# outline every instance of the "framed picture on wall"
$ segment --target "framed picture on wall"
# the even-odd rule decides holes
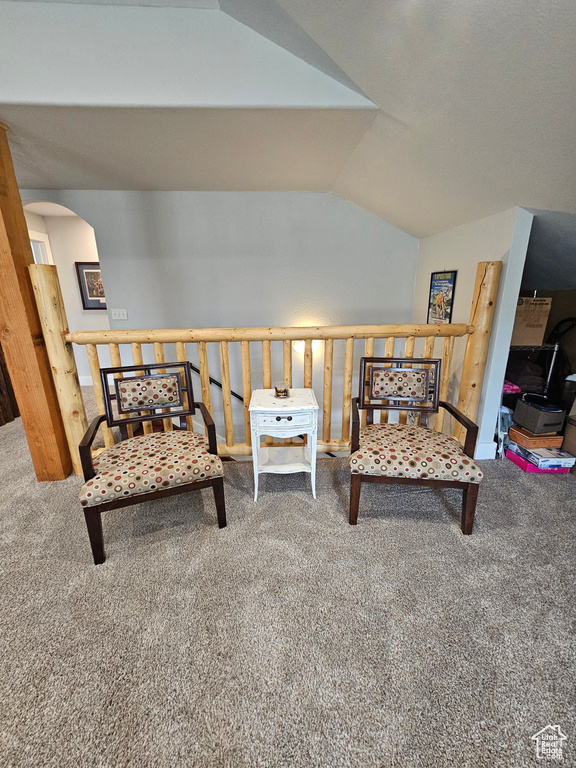
[[[101,275],[100,267],[98,262],[75,262],[82,303],[84,310],[102,309],[106,310],[106,300]]]
[[[450,324],[452,315],[454,293],[457,271],[444,271],[442,272],[433,272],[431,276],[428,312],[427,322],[435,324]]]

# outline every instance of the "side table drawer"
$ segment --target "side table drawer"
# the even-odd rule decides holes
[[[277,429],[310,426],[312,423],[312,414],[309,412],[307,413],[288,414],[278,415],[261,413],[256,415],[256,423],[258,427],[273,427]]]

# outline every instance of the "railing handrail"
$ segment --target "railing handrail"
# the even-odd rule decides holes
[[[156,343],[173,343],[259,341],[288,341],[313,340],[378,338],[389,337],[395,338],[418,337],[460,337],[474,333],[474,326],[463,323],[456,324],[422,324],[339,326],[267,327],[233,328],[205,328],[142,330],[137,329],[121,330],[116,329],[68,332],[64,337],[65,342],[82,345],[97,344]]]

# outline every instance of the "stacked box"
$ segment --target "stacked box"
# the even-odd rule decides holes
[[[509,428],[508,433],[510,440],[527,449],[561,447],[564,439],[561,434],[551,433],[536,434],[520,426],[514,425]]]
[[[518,301],[514,327],[511,342],[511,346],[540,346],[543,342],[548,316],[550,312],[552,299],[550,298],[524,298],[520,297]]]
[[[506,457],[518,466],[524,471],[528,473],[557,474],[565,474],[571,471],[569,467],[544,468],[540,468],[533,464],[529,461],[508,448],[506,451]]]
[[[561,432],[564,422],[565,410],[557,407],[537,405],[519,399],[514,410],[513,418],[514,422],[535,434]]]

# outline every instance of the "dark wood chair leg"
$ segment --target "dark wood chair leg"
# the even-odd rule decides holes
[[[356,525],[357,521],[361,487],[361,475],[357,474],[351,474],[350,501],[349,521],[350,525]]]
[[[213,480],[213,490],[217,513],[218,523],[219,528],[223,528],[226,527],[226,522],[225,501],[223,479],[221,477]]]
[[[99,509],[90,508],[84,508],[84,514],[95,565],[105,562],[105,557],[101,516]]]
[[[469,483],[463,491],[461,528],[464,535],[469,535],[472,533],[473,526],[479,488],[478,483]]]

